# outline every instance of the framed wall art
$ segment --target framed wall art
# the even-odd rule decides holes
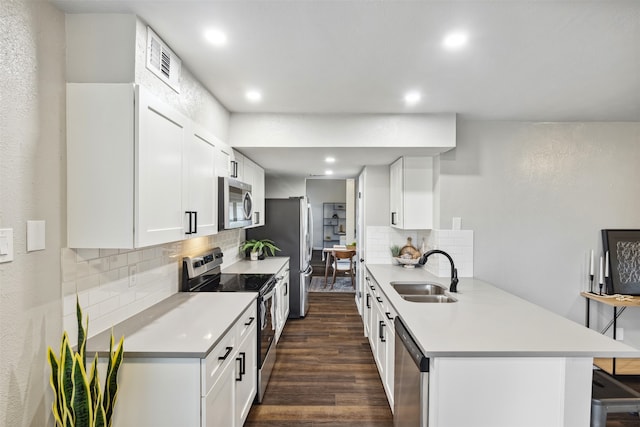
[[[609,275],[606,282],[608,294],[618,293],[616,294],[640,295],[640,230],[624,229],[602,229],[603,249],[605,254],[609,251],[609,265],[604,268],[608,267]]]

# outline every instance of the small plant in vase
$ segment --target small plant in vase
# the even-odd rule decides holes
[[[274,256],[276,251],[280,251],[281,249],[277,247],[273,241],[269,239],[252,239],[244,242],[241,248],[243,252],[249,251],[251,260],[255,260],[262,259],[266,256],[267,252],[270,252],[271,256]]]

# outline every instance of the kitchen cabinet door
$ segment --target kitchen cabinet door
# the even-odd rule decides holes
[[[203,129],[194,125],[185,151],[186,155],[184,168],[186,185],[185,190],[186,200],[184,204],[184,220],[186,237],[195,237],[211,235],[217,233],[217,199],[215,171],[217,151],[215,146],[219,141]]]
[[[237,364],[231,363],[224,368],[220,377],[207,396],[202,398],[202,427],[231,427],[236,425],[236,395],[235,391],[236,373]]]
[[[287,263],[280,272],[276,274],[277,278],[276,291],[276,327],[275,340],[278,341],[286,323],[290,311],[289,294],[289,264]]]
[[[233,150],[231,157],[231,170],[230,177],[238,180],[243,182],[247,182],[247,178],[245,174],[244,166],[244,162],[245,156],[235,150]]]
[[[226,144],[220,143],[216,145],[215,171],[217,177],[230,177],[232,170],[232,158],[231,153],[232,151]]]
[[[400,158],[390,165],[389,175],[390,179],[390,221],[392,227],[403,228],[403,176],[402,172],[403,166],[403,158]]]
[[[235,418],[237,426],[242,426],[250,410],[256,394],[257,388],[257,333],[256,322],[253,322],[252,330],[247,335],[244,340],[240,345],[236,358],[236,378],[235,388],[236,386]]]
[[[144,247],[183,239],[183,212],[182,208],[183,186],[182,176],[183,166],[183,151],[188,135],[188,119],[161,102],[141,87],[137,86],[139,94],[137,108],[138,126],[136,174],[136,194],[135,194],[137,217],[136,247]]]
[[[289,301],[290,277],[289,264],[287,263],[284,268],[283,279],[282,299],[281,310],[283,322],[282,324],[283,329],[287,319],[290,312],[290,299]]]
[[[132,84],[74,84],[67,84],[67,216],[68,246],[74,248],[128,248],[141,247],[181,240],[183,236],[183,152],[190,124],[186,118],[157,99],[141,86]]]
[[[258,165],[254,163],[252,190],[253,204],[253,226],[260,226],[265,225],[265,178],[264,169]]]
[[[390,220],[391,226],[402,229],[433,229],[433,157],[402,157],[392,164],[389,169],[390,177]]]

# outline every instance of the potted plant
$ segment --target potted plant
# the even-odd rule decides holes
[[[124,336],[120,340],[118,346],[114,351],[114,338],[112,334],[111,337],[105,381],[102,389],[98,377],[98,353],[94,358],[89,372],[86,367],[86,346],[88,323],[86,329],[82,322],[82,313],[78,300],[76,306],[78,326],[78,341],[76,351],[72,349],[67,332],[63,333],[59,359],[49,346],[48,351],[48,361],[51,368],[50,384],[53,390],[54,398],[52,409],[56,427],[112,427],[112,418],[118,390],[117,377],[123,356],[123,346]]]
[[[244,242],[241,248],[242,251],[249,251],[251,260],[265,259],[264,258],[269,251],[273,257],[276,251],[280,251],[281,249],[277,247],[273,241],[269,239],[252,239]]]

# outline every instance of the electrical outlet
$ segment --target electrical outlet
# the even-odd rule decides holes
[[[133,287],[137,285],[137,265],[133,265],[129,266],[129,287]]]
[[[624,339],[624,331],[622,327],[617,327],[616,330],[616,340],[623,341]]]

